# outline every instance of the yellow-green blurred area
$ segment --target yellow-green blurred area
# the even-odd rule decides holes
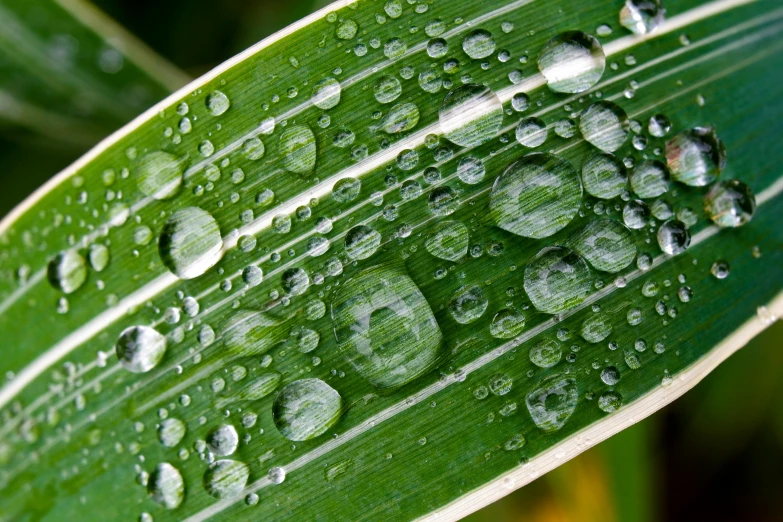
[[[783,325],[779,323],[768,329],[682,398],[656,414],[502,500],[467,518],[471,521],[579,522],[726,521],[779,521],[783,519]],[[95,4],[160,54],[194,78],[256,42],[328,3],[322,0],[97,0]],[[13,127],[0,125],[0,152],[3,188],[0,192],[0,210],[4,214],[45,181],[86,151],[72,145],[60,144]]]

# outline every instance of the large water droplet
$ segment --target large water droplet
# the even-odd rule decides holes
[[[446,221],[439,224],[434,231],[425,242],[425,247],[428,252],[434,256],[449,261],[457,261],[467,254],[469,241],[469,232],[467,227],[460,222],[454,221]]]
[[[213,462],[205,472],[203,478],[203,485],[207,493],[212,496],[219,499],[236,497],[242,491],[246,484],[249,477],[249,467],[243,462],[224,459]]]
[[[685,224],[678,220],[670,220],[661,225],[658,231],[657,236],[658,242],[661,250],[670,255],[676,255],[682,253],[689,247],[691,240],[691,235]]]
[[[626,173],[624,165],[614,156],[610,154],[594,153],[584,164],[582,170],[582,181],[585,191],[594,196],[603,199],[611,199],[620,195],[626,187],[627,181]]]
[[[620,24],[632,32],[638,34],[646,34],[652,32],[664,22],[665,12],[660,0],[625,0],[625,4],[620,13],[619,18]]]
[[[582,134],[586,141],[601,150],[608,153],[614,152],[623,145],[629,132],[629,123],[625,111],[617,105],[608,101],[599,101],[589,106],[582,114],[579,125]]]
[[[582,302],[590,292],[591,284],[589,268],[584,260],[571,250],[561,247],[548,247],[541,250],[525,269],[524,276],[524,288],[534,306],[540,311],[552,314],[557,314],[575,306]]]
[[[572,242],[574,250],[586,259],[596,269],[607,272],[616,273],[628,266],[634,259],[636,255],[636,249],[629,231],[626,227],[616,221],[604,218],[594,220],[584,227],[575,237]]]
[[[636,230],[644,228],[649,222],[651,216],[651,212],[647,204],[640,200],[631,200],[623,207],[623,221],[628,228]]]
[[[87,277],[87,268],[85,259],[77,250],[66,250],[56,255],[49,263],[47,269],[47,277],[51,285],[55,288],[60,290],[66,294],[71,294],[80,288],[84,283]]]
[[[611,333],[613,328],[609,319],[605,314],[596,314],[587,318],[582,324],[580,330],[580,334],[584,340],[590,343],[597,343],[602,341],[608,337]]]
[[[391,103],[401,95],[402,89],[401,83],[396,77],[387,75],[378,79],[374,86],[373,92],[377,101],[383,104]]]
[[[494,53],[496,46],[495,42],[490,32],[483,29],[476,29],[468,34],[464,39],[462,45],[464,51],[471,59],[480,59],[488,57]]]
[[[580,207],[582,198],[582,186],[576,171],[568,162],[548,153],[532,153],[511,164],[496,180],[492,190],[490,206],[490,215],[496,225],[503,229],[518,235],[537,239],[550,236],[565,227],[576,215]]]
[[[151,474],[148,480],[148,491],[150,496],[155,502],[168,509],[176,509],[183,501],[185,492],[184,481],[178,469],[168,463],[164,462],[157,465]]]
[[[258,311],[240,310],[234,314],[225,324],[222,335],[225,351],[232,355],[258,355],[267,352],[272,346],[283,338],[279,329],[274,329],[280,322],[267,314]]]
[[[493,139],[501,127],[503,119],[502,105],[496,94],[487,87],[473,84],[467,84],[451,91],[446,95],[439,109],[439,121],[441,130],[446,138],[456,144],[463,147],[474,147]]]
[[[546,380],[535,390],[526,395],[526,404],[532,419],[538,428],[545,432],[553,432],[562,428],[575,410],[578,400],[578,392],[575,379],[565,378],[555,375]]]
[[[345,251],[349,258],[356,260],[366,259],[372,256],[378,249],[381,243],[381,236],[377,231],[370,227],[364,225],[360,225],[349,230],[345,237]]]
[[[408,131],[412,129],[418,124],[420,116],[419,110],[416,104],[412,103],[405,103],[396,105],[389,110],[385,117],[381,120],[379,129],[388,134],[396,134]]]
[[[753,192],[745,183],[735,180],[717,182],[704,197],[704,209],[709,218],[720,227],[740,227],[751,220],[756,208],[756,201]]]
[[[197,207],[187,207],[176,211],[169,217],[162,229],[159,240],[159,253],[162,261],[167,268],[181,279],[192,279],[201,275],[221,260],[223,244],[218,223],[210,213]]]
[[[306,174],[310,172],[315,168],[317,151],[315,136],[309,127],[302,125],[298,125],[287,129],[281,134],[279,142],[279,153],[282,158],[282,162],[283,168],[290,172],[301,174]]]
[[[182,182],[184,167],[184,158],[178,158],[172,154],[160,151],[154,151],[145,155],[139,160],[135,170],[137,185],[140,191],[147,196],[159,200],[169,199],[177,194]]]
[[[293,441],[303,441],[312,439],[322,434],[336,423],[343,411],[342,398],[338,392],[322,380],[314,378],[296,380],[285,386],[276,397],[273,408],[273,420],[281,434],[286,438]]]
[[[534,148],[543,144],[546,140],[548,132],[546,124],[538,118],[532,117],[527,118],[523,118],[518,124],[516,128],[515,135],[517,140],[520,144],[530,148]]]
[[[205,104],[208,111],[214,116],[218,116],[223,114],[230,108],[230,102],[228,97],[221,91],[214,91],[206,97]]]
[[[338,289],[332,301],[332,316],[335,335],[340,350],[360,374],[376,387],[381,389],[396,388],[410,382],[430,369],[437,360],[442,337],[441,331],[429,305],[410,277],[391,268],[379,266],[361,272]]]
[[[341,86],[339,82],[333,78],[329,77],[322,80],[315,84],[313,88],[312,101],[315,106],[321,109],[326,110],[334,107],[339,104],[341,97]]]
[[[474,285],[470,287],[466,285],[457,290],[451,298],[448,307],[450,313],[456,322],[463,324],[469,324],[479,319],[484,313],[488,306],[488,300],[483,290],[479,287]]]
[[[529,356],[531,362],[537,366],[543,368],[548,368],[554,366],[561,360],[562,354],[562,347],[559,342],[553,339],[547,339],[540,341],[530,349]]]
[[[573,31],[563,33],[550,40],[545,46],[539,55],[538,64],[540,70],[547,80],[549,88],[553,91],[564,93],[578,93],[586,91],[599,81],[605,69],[605,57],[603,49],[596,38],[583,32]]]
[[[726,160],[726,151],[723,144],[712,127],[699,127],[679,133],[666,143],[666,157],[669,169],[675,180],[691,186],[705,186],[716,180],[725,166]]]
[[[237,432],[233,425],[224,424],[214,428],[207,434],[206,441],[208,447],[213,454],[219,456],[227,456],[232,454],[236,451],[239,441]]]
[[[166,447],[173,447],[178,445],[187,432],[187,425],[182,420],[175,418],[166,418],[161,423],[158,429],[158,438],[162,445]]]
[[[159,363],[166,351],[166,338],[154,329],[146,326],[134,326],[125,329],[119,336],[116,346],[116,354],[123,367],[134,373],[142,373],[147,372],[153,368]]]
[[[665,193],[669,190],[670,180],[669,172],[664,164],[656,160],[645,160],[636,165],[633,169],[630,176],[630,182],[632,190],[641,198],[647,199],[657,197]]]

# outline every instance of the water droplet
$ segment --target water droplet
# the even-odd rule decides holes
[[[491,376],[488,383],[490,391],[497,396],[502,396],[507,394],[511,391],[513,384],[513,380],[508,375],[501,373]]]
[[[597,343],[602,341],[608,337],[612,332],[613,328],[609,319],[605,314],[595,314],[586,319],[582,324],[580,330],[580,334],[583,339],[590,343]]]
[[[267,475],[271,482],[275,484],[280,484],[284,482],[286,477],[286,472],[284,468],[280,467],[273,467],[268,470]]]
[[[658,243],[662,251],[670,255],[676,255],[682,253],[689,247],[691,240],[691,235],[685,224],[677,220],[670,220],[661,225],[657,234]]]
[[[257,311],[240,310],[232,315],[224,326],[222,335],[225,351],[232,355],[257,355],[267,352],[279,339],[280,334],[272,334],[271,328],[280,323],[268,315]]]
[[[237,449],[239,440],[237,432],[233,425],[224,424],[214,428],[207,434],[206,441],[208,447],[211,452],[217,456],[228,456],[234,453]]]
[[[525,269],[524,276],[524,288],[536,309],[545,313],[556,314],[562,312],[579,304],[589,295],[591,288],[590,272],[586,262],[574,252],[566,248],[560,247],[548,247],[541,250]]]
[[[631,172],[630,179],[631,189],[641,198],[647,199],[657,197],[665,193],[669,190],[670,179],[668,170],[664,164],[656,160],[645,160],[636,165]]]
[[[161,423],[158,429],[158,438],[161,444],[166,447],[173,447],[179,444],[187,431],[187,425],[182,420],[174,418],[166,418]]]
[[[177,194],[182,182],[184,166],[184,159],[178,158],[172,154],[160,151],[154,151],[143,156],[139,161],[135,169],[137,185],[139,189],[144,195],[157,200],[169,199]]]
[[[461,159],[457,168],[457,174],[461,181],[467,184],[472,185],[480,183],[484,178],[486,171],[485,165],[482,160],[473,156],[468,156]]]
[[[451,298],[448,307],[450,313],[454,320],[461,324],[469,324],[479,319],[484,313],[488,306],[488,300],[483,290],[479,286],[463,286],[454,293]]]
[[[586,141],[604,152],[610,153],[615,151],[623,145],[629,133],[629,124],[627,115],[621,107],[609,101],[599,101],[589,106],[583,113],[580,120],[579,128]]]
[[[529,98],[527,94],[523,93],[516,93],[512,98],[511,103],[513,109],[517,112],[522,112],[526,110],[529,106]]]
[[[56,255],[49,263],[47,269],[47,277],[51,285],[55,288],[67,294],[71,294],[80,288],[84,283],[87,277],[87,268],[85,259],[77,250],[66,250]]]
[[[246,463],[238,461],[224,459],[213,462],[205,472],[203,478],[203,485],[207,493],[212,496],[219,499],[234,497],[241,493],[245,486],[249,477],[249,469]]]
[[[538,388],[526,395],[526,404],[532,419],[538,428],[545,432],[553,432],[562,428],[575,410],[578,400],[578,390],[574,379],[554,375],[540,384]]]
[[[425,248],[429,253],[438,258],[450,261],[457,261],[467,254],[469,243],[469,232],[467,227],[460,222],[454,221],[446,221],[439,223],[434,231],[428,238],[425,243]]]
[[[752,219],[756,208],[756,199],[751,189],[741,181],[731,180],[715,183],[704,197],[704,209],[709,218],[720,227],[738,227],[744,225]]]
[[[462,45],[464,51],[471,59],[482,59],[490,56],[495,52],[496,44],[490,32],[483,29],[476,29],[468,34],[464,39]]]
[[[284,291],[291,295],[301,295],[307,290],[310,284],[310,279],[306,271],[300,268],[293,268],[285,271],[281,276],[281,281]]]
[[[730,272],[730,267],[729,263],[723,260],[718,260],[713,263],[711,269],[711,274],[718,279],[723,279],[727,278]]]
[[[303,441],[312,439],[322,434],[337,422],[343,411],[342,398],[339,393],[321,379],[309,378],[291,382],[280,391],[275,399],[273,410],[273,420],[280,433],[286,438],[293,441]]]
[[[648,124],[648,130],[651,135],[658,138],[663,137],[670,131],[671,127],[671,122],[665,115],[661,114],[656,114],[651,117]]]
[[[220,261],[223,253],[222,249],[223,245],[219,225],[211,214],[206,211],[196,207],[185,207],[174,212],[168,219],[162,229],[159,240],[159,253],[162,261],[167,268],[181,279],[193,279],[203,274]]]
[[[430,369],[437,361],[442,338],[441,331],[429,305],[409,276],[382,265],[361,272],[337,289],[332,302],[332,314],[334,331],[339,349],[359,373],[377,388],[386,389],[399,387],[413,380]]]
[[[451,91],[446,95],[439,108],[439,120],[441,131],[446,138],[459,146],[472,148],[482,144],[494,138],[503,123],[503,114],[502,105],[496,94],[487,87],[473,84],[467,84]]]
[[[149,494],[153,501],[168,509],[175,509],[183,502],[185,490],[184,481],[178,469],[168,463],[164,462],[157,465],[150,475],[147,485]]]
[[[374,86],[374,96],[377,101],[383,104],[390,103],[394,101],[401,95],[402,89],[400,81],[396,77],[387,75],[378,79]]]
[[[490,216],[498,227],[518,235],[538,239],[552,235],[566,226],[576,215],[581,205],[582,195],[582,187],[578,175],[569,162],[547,153],[532,153],[509,165],[506,169],[496,180],[492,189],[490,208]]]
[[[623,207],[623,221],[628,228],[637,230],[646,227],[649,222],[651,215],[650,209],[646,203],[640,200],[631,200]]]
[[[330,109],[339,104],[341,97],[341,86],[339,82],[333,78],[329,77],[322,80],[315,84],[312,95],[312,101],[315,106],[324,110]]]
[[[572,241],[573,249],[587,260],[597,270],[613,273],[618,272],[630,265],[636,255],[636,248],[632,240],[631,234],[627,228],[616,221],[604,218],[591,221]]]
[[[455,191],[451,188],[447,186],[442,186],[436,188],[430,192],[428,199],[428,205],[431,212],[437,216],[446,216],[455,212],[459,205],[459,200]]]
[[[345,19],[347,20],[342,20],[336,28],[335,34],[338,39],[345,40],[349,40],[354,38],[357,33],[358,29],[358,25],[355,21],[350,19]]]
[[[550,40],[541,51],[538,60],[538,67],[547,80],[549,88],[554,92],[567,93],[581,93],[592,87],[600,80],[605,68],[605,57],[603,49],[596,38],[583,32],[572,31],[563,33]]]
[[[144,373],[149,371],[159,363],[166,351],[166,338],[161,334],[152,328],[144,326],[134,326],[125,329],[120,335],[116,344],[116,354],[123,367],[134,373]]]
[[[529,118],[523,118],[517,125],[515,133],[517,141],[522,145],[530,148],[534,148],[540,146],[546,141],[547,135],[547,126],[540,118],[531,117]]]
[[[624,165],[614,156],[610,154],[594,153],[584,164],[582,168],[582,182],[586,192],[596,197],[603,199],[611,199],[621,195],[626,186],[627,182],[626,171]]]
[[[420,116],[418,107],[413,103],[404,103],[393,106],[380,123],[380,129],[387,134],[396,134],[408,131],[412,129],[418,124]]]
[[[285,130],[280,137],[279,144],[279,153],[282,158],[282,162],[283,168],[290,172],[301,174],[306,174],[310,172],[315,168],[317,151],[315,136],[309,127],[302,125],[297,125]]]
[[[598,400],[598,405],[601,410],[607,413],[612,413],[616,411],[621,407],[622,403],[622,396],[618,393],[613,391],[609,391],[601,394]]]
[[[529,358],[532,363],[541,368],[548,368],[557,364],[562,359],[562,347],[560,343],[553,339],[547,339],[540,341],[530,349]]]
[[[660,0],[625,0],[625,6],[621,9],[619,17],[620,24],[632,32],[641,35],[652,32],[664,22],[665,12]]]
[[[218,116],[223,114],[230,108],[230,102],[228,97],[221,91],[214,91],[206,97],[205,104],[208,111],[214,116]]]
[[[338,203],[346,203],[352,201],[358,197],[361,189],[361,181],[353,178],[344,178],[335,183],[333,189],[332,196]]]
[[[726,160],[726,151],[723,144],[712,127],[699,127],[679,133],[666,143],[666,157],[670,171],[675,180],[691,186],[704,186],[713,182],[720,174],[725,166]]]
[[[381,235],[374,229],[364,225],[360,225],[349,230],[345,237],[345,252],[350,259],[357,260],[367,259],[373,255],[378,249],[381,243]]]
[[[520,334],[524,328],[526,319],[524,315],[514,308],[506,308],[495,314],[490,325],[490,332],[493,337],[503,339],[508,339],[513,338]]]

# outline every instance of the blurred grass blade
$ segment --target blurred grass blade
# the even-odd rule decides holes
[[[233,519],[362,520],[457,519],[524,485],[674,400],[783,313],[782,157],[777,143],[783,129],[783,8],[774,0],[669,1],[666,22],[648,35],[630,35],[619,23],[619,3],[522,0],[409,2],[339,1],[257,45],[148,110],[44,186],[0,223],[0,330],[11,342],[0,364],[6,379],[0,391],[0,514],[3,519]]]
[[[50,139],[83,146],[91,145],[189,81],[186,76],[126,32],[92,5],[82,0],[2,0],[0,4],[0,118],[19,126],[43,135]]]

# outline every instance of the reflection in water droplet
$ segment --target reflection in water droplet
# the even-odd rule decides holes
[[[401,83],[396,77],[387,75],[379,78],[374,86],[374,96],[378,102],[385,104],[390,103],[397,99],[401,94],[402,90]]]
[[[166,338],[154,329],[146,326],[134,326],[125,329],[120,335],[116,344],[116,354],[121,364],[128,370],[134,373],[146,373],[159,363],[166,351]]]
[[[653,31],[663,23],[665,18],[665,10],[662,5],[660,0],[625,0],[625,4],[620,13],[619,18],[620,24],[632,32],[640,35],[649,33]]]
[[[249,468],[245,463],[238,461],[224,459],[213,462],[205,472],[203,478],[203,485],[206,492],[210,495],[219,499],[236,497],[242,491],[246,484],[249,477]]]
[[[396,105],[389,110],[385,117],[381,120],[379,129],[388,134],[396,134],[408,131],[412,129],[418,124],[420,116],[418,107],[413,103],[405,103]]]
[[[582,186],[576,171],[568,162],[550,154],[544,153],[532,153],[509,165],[493,184],[490,206],[490,215],[497,226],[514,234],[537,239],[550,236],[565,227],[576,215],[581,205],[582,195]]]
[[[302,125],[298,125],[287,129],[281,134],[278,147],[283,167],[287,171],[299,174],[305,174],[310,172],[315,168],[317,148],[315,136],[309,127]]]
[[[495,314],[490,325],[490,332],[493,337],[503,339],[508,339],[513,338],[520,334],[524,328],[526,319],[524,315],[514,308],[506,308]]]
[[[600,395],[598,401],[598,405],[601,410],[607,413],[612,413],[616,411],[621,407],[622,403],[622,397],[619,393],[612,391],[606,392]]]
[[[52,286],[66,294],[71,294],[80,288],[84,283],[87,277],[87,268],[85,259],[77,250],[66,250],[56,255],[49,263],[47,267],[47,278]]]
[[[428,203],[430,211],[437,216],[446,216],[455,212],[459,205],[459,200],[455,191],[451,188],[447,186],[440,186],[431,191],[428,199]]]
[[[164,462],[157,465],[150,475],[147,486],[149,494],[153,501],[168,509],[176,509],[183,501],[185,492],[184,481],[178,469],[168,463]]]
[[[169,199],[177,194],[181,186],[184,167],[184,159],[180,159],[170,153],[159,151],[155,151],[146,154],[139,160],[134,170],[138,188],[145,195],[157,200]]]
[[[315,84],[313,88],[312,101],[315,106],[324,110],[330,109],[339,104],[341,97],[341,86],[339,82],[333,78],[329,77],[322,80]]]
[[[730,272],[730,267],[729,263],[724,260],[718,260],[713,263],[711,269],[712,275],[718,279],[723,279],[727,278]]]
[[[301,295],[307,290],[310,284],[310,279],[306,271],[300,268],[292,268],[285,271],[281,276],[281,281],[284,291],[291,295]]]
[[[456,144],[463,147],[474,147],[482,144],[494,138],[502,125],[503,117],[502,105],[496,94],[488,88],[480,85],[468,84],[448,92],[439,109],[439,121],[441,130],[446,138]]]
[[[214,91],[206,97],[205,104],[208,111],[214,116],[218,116],[223,114],[230,108],[230,102],[228,97],[220,91]]]
[[[664,137],[670,131],[671,127],[671,122],[665,115],[661,114],[656,114],[651,117],[648,124],[648,130],[651,135],[655,137]]]
[[[628,266],[634,259],[636,255],[636,249],[629,230],[621,224],[613,220],[604,218],[591,221],[571,242],[575,251],[585,258],[592,266],[598,270],[612,273],[616,273]]]
[[[559,342],[553,339],[545,339],[540,341],[530,349],[529,356],[531,362],[541,368],[548,368],[557,364],[562,359],[562,347]]]
[[[582,302],[590,292],[591,285],[589,268],[584,260],[569,249],[561,247],[548,247],[541,250],[525,269],[524,276],[524,288],[534,306],[540,311],[552,314],[557,314],[575,306]]]
[[[314,378],[295,380],[286,386],[278,393],[273,406],[273,420],[280,433],[286,438],[293,441],[303,441],[312,439],[322,434],[337,422],[343,411],[342,398],[339,393],[322,380]]]
[[[592,36],[582,32],[573,31],[563,33],[550,40],[541,51],[538,60],[538,67],[547,80],[549,88],[554,92],[569,93],[578,93],[586,91],[599,81],[605,69],[605,55],[600,43]]]
[[[441,259],[452,261],[457,261],[466,255],[468,250],[469,236],[468,228],[460,222],[454,221],[444,221],[439,224],[434,231],[428,238],[425,243],[426,250],[432,255]]]
[[[464,51],[471,59],[480,59],[488,57],[494,53],[496,46],[495,42],[490,32],[483,29],[476,29],[468,34],[464,39],[462,45]]]
[[[225,350],[228,354],[237,355],[258,355],[266,352],[280,339],[279,334],[270,333],[272,328],[280,323],[266,314],[256,311],[241,310],[234,313],[224,326],[222,336]]]
[[[536,389],[526,396],[526,404],[532,419],[538,428],[545,432],[553,432],[562,428],[575,410],[578,400],[578,390],[574,379],[565,378],[555,375],[546,380]]]
[[[646,227],[649,221],[651,216],[650,209],[646,203],[640,200],[631,200],[623,207],[623,221],[628,228],[637,230]]]
[[[332,196],[337,202],[342,203],[350,202],[358,197],[361,189],[361,181],[353,178],[344,178],[335,183],[333,189]]]
[[[716,182],[704,197],[704,209],[709,218],[720,227],[739,227],[750,221],[755,213],[756,205],[755,196],[750,188],[745,183],[735,180]]]
[[[602,341],[610,335],[613,329],[609,318],[604,314],[596,314],[587,318],[582,324],[580,330],[580,334],[583,339],[590,343],[597,343]]]
[[[158,429],[158,438],[162,445],[166,447],[173,447],[179,444],[187,431],[187,425],[182,420],[174,418],[166,418],[161,423]]]
[[[448,307],[450,313],[454,320],[461,324],[469,324],[479,319],[484,313],[488,306],[488,300],[485,294],[481,288],[477,286],[463,286],[454,293],[451,298]]]
[[[381,265],[361,272],[337,289],[332,301],[332,316],[335,335],[339,348],[356,370],[374,386],[383,389],[397,388],[413,380],[430,369],[437,360],[443,335],[429,305],[410,277],[393,269]]]
[[[664,164],[656,160],[646,160],[641,162],[633,168],[630,177],[630,182],[632,190],[641,198],[647,199],[657,197],[665,193],[669,190],[670,181],[669,172]]]
[[[239,440],[237,432],[233,425],[224,424],[214,428],[207,434],[206,441],[207,445],[212,453],[217,456],[228,456],[234,453],[237,449]]]
[[[657,235],[659,245],[662,251],[670,255],[676,255],[682,253],[689,247],[691,240],[691,235],[685,224],[677,220],[669,220],[660,226]]]
[[[221,260],[223,244],[218,224],[212,215],[206,211],[196,207],[185,207],[174,212],[168,219],[162,229],[159,240],[159,253],[162,261],[167,268],[181,279],[192,279],[201,275]]]
[[[515,133],[517,141],[522,145],[530,148],[534,148],[543,144],[546,140],[548,131],[545,123],[538,118],[531,117],[529,118],[523,118],[517,125]]]
[[[679,133],[666,143],[666,157],[670,171],[675,180],[691,186],[704,186],[713,182],[720,174],[725,166],[726,160],[726,151],[723,144],[712,127],[699,127]]]
[[[627,181],[625,166],[614,156],[610,154],[594,153],[584,164],[582,168],[582,182],[586,192],[596,197],[603,199],[611,199],[620,195],[626,187]]]
[[[620,379],[620,372],[616,367],[612,366],[608,366],[602,370],[601,375],[601,379],[606,385],[612,386],[618,383]]]
[[[366,259],[372,256],[378,249],[381,243],[381,235],[374,229],[364,225],[360,225],[353,228],[346,234],[344,243],[347,256],[351,259],[358,260]]]
[[[609,101],[599,101],[589,106],[582,114],[579,126],[585,140],[601,150],[608,153],[616,151],[624,144],[629,132],[629,124],[627,115],[621,107]]]
[[[468,156],[461,159],[457,168],[457,174],[461,181],[467,184],[472,185],[479,183],[483,180],[486,172],[485,165],[481,159],[472,156]]]

